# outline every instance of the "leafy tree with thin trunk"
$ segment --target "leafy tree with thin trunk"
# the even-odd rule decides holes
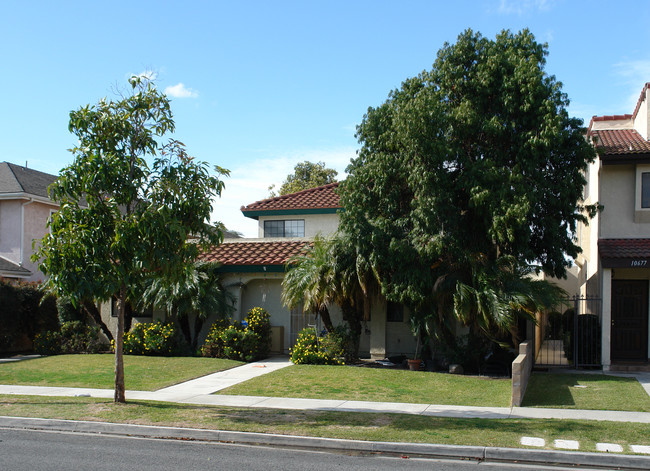
[[[483,331],[501,330],[512,321],[511,312],[524,300],[510,289],[528,267],[536,263],[547,273],[561,278],[580,249],[573,240],[578,222],[587,223],[598,209],[597,205],[585,205],[582,198],[586,166],[596,157],[593,149],[585,139],[581,121],[567,114],[568,98],[561,88],[561,83],[544,71],[548,46],[538,43],[527,29],[515,34],[504,30],[493,41],[467,29],[454,44],[444,44],[431,70],[404,81],[379,107],[369,108],[356,132],[362,147],[347,170],[349,176],[341,185],[341,229],[353,239],[360,254],[369,261],[386,298],[407,305],[413,315],[422,317],[443,337],[450,341],[450,327],[455,319]]]
[[[270,197],[276,197],[336,182],[336,178],[338,173],[336,170],[326,167],[324,162],[314,163],[307,161],[297,164],[294,168],[294,173],[287,176],[280,189],[277,195],[274,190],[275,185],[269,186]]]
[[[77,146],[71,150],[75,158],[73,163],[62,170],[58,179],[49,189],[49,196],[60,205],[60,211],[54,214],[49,224],[50,232],[43,240],[33,260],[41,260],[40,269],[46,274],[48,286],[58,294],[68,296],[76,304],[88,299],[108,301],[116,297],[118,310],[115,343],[115,402],[126,402],[122,351],[126,303],[131,293],[151,278],[178,279],[180,273],[195,260],[202,244],[220,244],[223,234],[209,225],[213,197],[219,196],[224,187],[220,175],[227,175],[229,171],[216,167],[217,176],[211,175],[207,164],[188,155],[182,143],[172,139],[160,142],[165,135],[175,130],[169,99],[144,78],[131,77],[131,93],[115,101],[103,99],[93,106],[88,105],[70,113],[69,129],[78,139]],[[187,242],[190,236],[199,243]]]

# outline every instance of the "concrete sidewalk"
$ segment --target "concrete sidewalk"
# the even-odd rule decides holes
[[[625,422],[650,423],[650,413],[617,411],[508,407],[483,407],[429,404],[312,399],[248,396],[218,395],[212,394],[225,388],[247,380],[292,365],[287,357],[273,357],[266,360],[252,363],[202,377],[155,391],[126,391],[127,400],[144,400],[174,402],[182,404],[298,410],[313,410],[370,413],[390,413],[422,415],[440,417],[502,419],[511,418],[597,420]],[[13,385],[0,385],[0,394],[77,397],[113,398],[114,393],[113,389],[74,388]],[[639,380],[646,389],[650,388],[650,375],[645,374]]]

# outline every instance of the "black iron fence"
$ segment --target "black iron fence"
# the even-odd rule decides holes
[[[575,296],[565,300],[554,309],[538,315],[535,331],[535,366],[540,367],[601,367],[602,317],[602,302],[601,298],[586,296]]]

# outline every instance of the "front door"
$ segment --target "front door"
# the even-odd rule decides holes
[[[612,280],[611,331],[611,361],[647,361],[648,335],[648,280]]]

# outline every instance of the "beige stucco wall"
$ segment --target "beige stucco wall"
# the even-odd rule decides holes
[[[38,269],[38,263],[31,262],[31,257],[34,252],[33,247],[34,242],[34,249],[38,249],[40,239],[42,239],[48,231],[47,224],[52,211],[58,208],[58,206],[35,202],[23,206],[24,216],[24,243],[23,266],[32,272],[33,276],[29,279],[30,281],[41,280],[45,277]]]
[[[0,201],[0,256],[1,256],[15,263],[20,263],[20,239],[21,213],[22,201],[15,200]]]
[[[278,216],[263,216],[259,217],[258,234],[260,238],[264,238],[264,221],[277,220],[305,220],[305,237],[312,238],[319,234],[323,236],[330,235],[337,231],[339,221],[338,214],[316,214],[314,215],[300,215]]]
[[[603,206],[603,210],[600,216],[600,231],[599,238],[623,238],[650,237],[650,223],[635,223],[634,218],[635,212],[636,168],[632,165],[608,165],[601,168],[600,195],[600,202]]]
[[[34,251],[32,247],[33,242],[38,242],[48,231],[47,224],[51,211],[55,210],[58,206],[35,201],[31,201],[27,200],[0,200],[0,256],[22,266],[32,272],[32,276],[25,279],[29,281],[39,281],[43,280],[43,274],[38,271],[38,264],[31,261],[31,257]]]

